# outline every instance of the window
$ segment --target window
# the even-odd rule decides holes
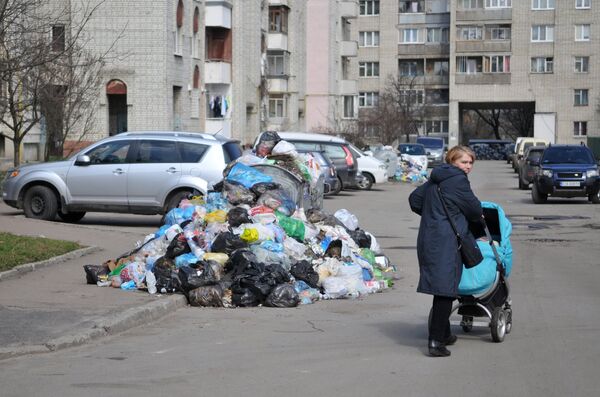
[[[359,76],[362,77],[378,77],[379,75],[379,62],[359,62]]]
[[[531,59],[531,73],[553,73],[553,57],[535,57]]]
[[[183,28],[184,10],[184,6],[182,0],[179,0],[176,11],[176,28],[174,40],[174,55],[182,55],[183,41]]]
[[[554,25],[533,25],[531,31],[531,42],[549,42],[553,41]]]
[[[590,4],[591,0],[576,0],[576,9],[587,9],[591,7]]]
[[[360,15],[367,16],[379,15],[379,0],[361,0],[360,3]]]
[[[379,31],[366,31],[364,32],[359,32],[359,46],[366,47],[378,47],[379,45]]]
[[[402,29],[401,32],[401,43],[415,43],[419,42],[418,37],[418,29],[414,28],[410,28],[408,29]]]
[[[482,61],[482,57],[472,57],[459,56],[457,59],[457,73],[472,74],[481,73],[483,69],[482,68],[483,63]]]
[[[286,101],[284,95],[275,95],[271,94],[269,97],[269,118],[282,118],[286,117]]]
[[[276,33],[287,33],[288,27],[288,8],[284,6],[279,7],[269,7],[269,32]]]
[[[135,158],[135,163],[180,163],[179,153],[177,149],[175,141],[165,141],[143,140],[139,142],[138,154]]]
[[[59,52],[65,51],[65,25],[53,25],[52,28],[52,40],[51,45],[52,51]]]
[[[510,40],[511,36],[511,27],[509,26],[494,26],[489,28],[490,38],[492,40]]]
[[[324,151],[327,156],[331,159],[345,159],[346,157],[346,153],[341,145],[335,144],[327,144],[327,143],[322,145]]]
[[[435,133],[447,133],[448,131],[448,120],[426,120],[425,123],[426,134]]]
[[[181,158],[181,162],[186,163],[192,163],[199,162],[207,151],[208,146],[200,144],[193,143],[187,142],[178,142],[178,146],[179,152]]]
[[[424,90],[409,89],[407,90],[400,90],[400,102],[404,104],[424,104]]]
[[[85,154],[90,157],[90,159],[92,164],[106,164],[127,163],[127,155],[132,142],[130,141],[119,140],[119,141],[108,142],[92,149]]]
[[[422,61],[412,60],[401,60],[399,63],[399,72],[400,76],[404,77],[408,77],[423,76],[423,66]]]
[[[486,0],[486,8],[511,8],[512,6],[512,0]]]
[[[427,28],[427,42],[430,43],[448,43],[449,33],[449,29],[447,28]]]
[[[574,124],[573,135],[576,136],[587,136],[587,121],[575,121]]]
[[[472,26],[459,26],[458,30],[457,40],[482,40],[482,28],[479,26]]]
[[[589,57],[587,56],[578,56],[574,58],[575,60],[575,72],[578,73],[588,73],[589,71]]]
[[[589,41],[590,39],[590,24],[582,24],[580,25],[575,25],[575,40],[578,41]]]
[[[427,74],[431,74],[441,76],[448,76],[449,70],[449,62],[446,60],[433,60],[435,61],[428,60],[427,63]]]
[[[423,0],[419,1],[406,1],[402,0],[400,1],[399,2],[399,13],[423,13],[424,11],[424,2]]]
[[[575,89],[574,92],[574,105],[577,106],[587,106],[588,104],[588,94],[589,90],[587,89]]]
[[[554,9],[555,7],[555,0],[532,0],[532,9],[535,10],[539,10]]]
[[[448,105],[449,101],[449,89],[427,89],[425,92],[425,99],[427,104],[432,105]]]
[[[483,0],[461,0],[462,8],[465,9],[472,9],[483,8]]]
[[[486,64],[488,61],[490,66],[486,65],[485,70],[486,72],[495,73],[510,73],[510,56],[506,55],[498,55],[494,56],[486,57]]]
[[[355,118],[354,100],[354,96],[344,96],[344,108],[343,117],[346,118]]]
[[[359,108],[372,107],[376,107],[378,104],[378,100],[379,96],[378,92],[360,92],[359,95],[359,102],[358,104]]]
[[[288,57],[287,53],[274,53],[276,54],[270,53],[272,54],[267,54],[268,66],[268,76],[283,76],[288,75]]]
[[[199,28],[200,22],[199,11],[198,7],[195,7],[194,11],[192,31],[193,31],[192,42],[192,58],[200,58],[200,44],[199,40],[200,40]]]

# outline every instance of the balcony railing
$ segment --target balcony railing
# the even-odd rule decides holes
[[[287,34],[281,33],[268,33],[268,50],[279,50],[288,51],[288,38]]]
[[[421,43],[417,44],[398,44],[398,55],[434,55],[447,56],[449,53],[449,44],[445,43],[442,44],[438,43]]]
[[[512,8],[492,9],[481,9],[477,9],[469,10],[456,10],[456,21],[475,21],[498,20],[512,20]]]
[[[232,4],[231,0],[219,1],[207,0],[205,6],[205,26],[212,27],[221,27],[231,29],[232,11]]]
[[[287,93],[288,91],[288,79],[286,78],[274,76],[269,76],[268,81],[268,91],[274,93]]]
[[[474,40],[472,41],[456,41],[456,52],[511,52],[511,40]]]
[[[340,83],[340,95],[358,95],[358,88],[357,81],[355,80],[341,80]]]
[[[342,41],[341,44],[341,56],[346,57],[356,57],[358,53],[358,43],[355,41]]]
[[[359,6],[358,1],[352,0],[347,0],[345,1],[341,1],[340,4],[340,11],[341,17],[346,18],[357,18],[359,14]]]
[[[455,84],[472,84],[477,85],[500,84],[511,84],[511,73],[475,73],[473,74],[455,74]]]
[[[206,61],[204,69],[204,80],[206,84],[231,84],[231,64],[227,62],[215,61]]]

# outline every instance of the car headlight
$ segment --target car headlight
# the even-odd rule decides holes
[[[8,179],[16,177],[20,174],[20,170],[18,168],[16,169],[8,170],[6,177],[6,179]]]
[[[541,175],[551,178],[552,178],[553,174],[553,172],[552,170],[542,169],[541,171]]]
[[[587,170],[586,173],[586,178],[595,177],[599,175],[598,169],[593,169],[591,170]]]

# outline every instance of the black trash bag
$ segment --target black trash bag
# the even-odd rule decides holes
[[[229,231],[227,232],[222,232],[217,235],[212,242],[210,251],[213,252],[225,253],[230,256],[235,250],[248,247],[248,244],[238,236]]]
[[[254,263],[258,263],[258,260],[256,256],[251,250],[242,248],[232,252],[224,266],[225,273],[232,273],[232,278],[244,271],[244,269]]]
[[[181,284],[172,259],[167,258],[165,256],[158,258],[152,271],[155,274],[157,291],[163,293],[171,293],[176,291],[178,286]]]
[[[319,275],[314,269],[311,263],[305,260],[300,261],[291,266],[290,272],[295,279],[305,281],[311,288],[319,288],[318,285]]]
[[[299,305],[300,299],[299,295],[292,284],[282,284],[275,286],[268,296],[265,301],[265,306],[274,307],[284,308],[295,307]]]
[[[350,236],[360,248],[370,248],[371,244],[371,238],[365,231],[361,229],[356,229],[358,230],[348,232]]]
[[[232,304],[235,306],[246,307],[250,307],[259,306],[260,302],[256,295],[253,292],[246,288],[236,288],[232,287]]]
[[[281,188],[281,185],[277,183],[273,182],[261,182],[252,186],[250,190],[258,197],[264,193],[269,190],[276,190]]]
[[[227,221],[231,227],[237,227],[245,223],[252,223],[249,217],[246,209],[242,207],[233,207],[227,214]]]
[[[87,284],[92,284],[96,285],[99,280],[100,282],[100,277],[108,275],[110,273],[110,269],[106,266],[102,265],[92,265],[88,264],[83,266],[86,276]]]
[[[222,192],[224,187],[224,180],[221,180],[221,181],[213,185],[213,187],[212,191],[218,192]]]
[[[241,184],[230,181],[224,181],[223,190],[225,194],[227,201],[233,205],[246,204],[253,204],[256,199],[255,193]]]
[[[178,273],[179,285],[176,286],[179,291],[185,294],[194,289],[209,285],[213,285],[218,282],[213,269],[208,263],[200,267],[202,268],[195,269],[188,266],[183,266],[178,269]]]
[[[173,259],[181,255],[191,252],[191,250],[187,242],[187,240],[183,233],[178,233],[172,240],[166,250],[165,256],[168,258]]]
[[[291,280],[290,274],[279,264],[274,264],[266,265],[262,263],[250,263],[243,271],[234,278],[232,287],[232,291],[235,293],[244,289],[249,289],[261,304],[264,301],[274,287],[280,284],[288,282]]]
[[[222,307],[224,306],[222,298],[223,298],[223,290],[220,284],[210,285],[199,287],[188,292],[188,301],[191,306],[210,307]]]

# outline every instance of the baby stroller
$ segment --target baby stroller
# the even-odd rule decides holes
[[[463,266],[463,270],[458,290],[459,294],[458,301],[454,304],[451,314],[451,325],[460,325],[464,332],[470,332],[474,326],[490,327],[493,342],[502,342],[506,334],[510,333],[512,328],[512,313],[510,291],[508,280],[512,267],[512,247],[510,241],[512,226],[501,207],[491,202],[482,202],[484,221],[476,224],[470,224],[470,229],[476,239],[484,258],[482,262],[473,268],[467,269]],[[460,321],[452,320],[452,316],[455,312],[461,317]],[[475,318],[485,318],[487,321],[474,321]]]

